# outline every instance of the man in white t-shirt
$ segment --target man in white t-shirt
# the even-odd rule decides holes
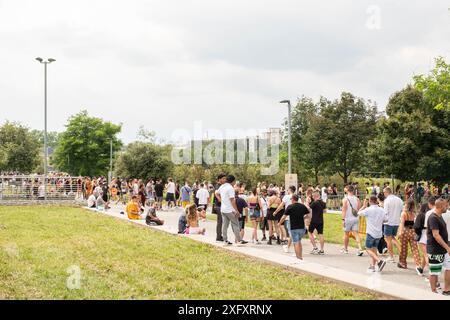
[[[396,237],[398,232],[398,229],[400,224],[400,220],[404,205],[403,201],[398,197],[392,194],[392,191],[390,187],[387,187],[383,190],[385,198],[384,205],[384,209],[388,217],[388,221],[384,227],[384,233],[386,240],[390,257],[386,260],[389,262],[395,263],[393,248],[392,244],[394,243],[397,247],[399,253],[401,251],[400,244]]]
[[[369,207],[366,199],[364,204],[358,214],[366,218],[366,234],[367,232],[366,241],[366,250],[371,259],[371,263],[368,270],[370,272],[374,272],[376,271],[381,272],[384,268],[386,264],[386,261],[382,260],[378,257],[378,247],[380,242],[383,237],[383,225],[388,219],[386,214],[383,208],[379,207],[378,202],[377,196],[371,195],[369,202]]]
[[[167,192],[166,199],[168,208],[169,208],[173,207],[171,205],[173,202],[173,206],[176,206],[175,197],[175,191],[176,187],[174,182],[173,182],[172,178],[169,178],[168,181],[167,188]]]
[[[196,197],[198,200],[199,207],[203,206],[205,211],[207,210],[209,198],[210,195],[208,190],[206,189],[204,184],[203,183],[200,185],[200,189],[197,192]]]
[[[228,240],[228,229],[230,222],[234,234],[236,243],[244,244],[249,243],[241,239],[240,233],[239,218],[240,214],[236,204],[234,185],[236,180],[234,176],[230,175],[227,178],[226,183],[220,186],[220,187],[216,192],[216,196],[221,203],[221,212],[223,221],[222,226],[222,234],[225,246],[233,245]]]

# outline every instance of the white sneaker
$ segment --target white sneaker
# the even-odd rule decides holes
[[[283,245],[283,250],[285,253],[289,253],[289,249],[288,245]]]
[[[313,248],[313,250],[309,253],[312,255],[317,255],[319,253],[319,249],[316,247],[317,248]]]
[[[343,254],[349,254],[348,249],[347,251],[344,247],[343,250],[342,248],[340,252]]]
[[[375,266],[369,266],[368,270],[367,268],[367,273],[372,273],[376,272]]]
[[[394,258],[393,257],[389,257],[384,261],[392,263],[396,263]]]

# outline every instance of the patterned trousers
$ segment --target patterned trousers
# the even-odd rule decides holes
[[[420,266],[421,264],[419,252],[417,243],[414,239],[415,233],[414,229],[406,228],[405,228],[399,238],[401,246],[401,250],[399,259],[399,263],[404,266],[407,267],[408,243],[411,248],[416,266]]]

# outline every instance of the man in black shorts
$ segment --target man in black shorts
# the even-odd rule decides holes
[[[161,210],[162,208],[163,197],[164,187],[161,180],[159,179],[158,179],[155,185],[155,191],[156,197],[157,209]]]
[[[312,217],[311,222],[309,228],[309,232],[310,240],[313,246],[312,254],[324,255],[324,235],[323,237],[324,223],[323,215],[326,208],[326,204],[321,199],[320,193],[317,191],[313,193],[313,201],[310,206],[312,213]],[[320,243],[320,251],[317,247],[315,238],[314,233],[316,230],[319,237]]]

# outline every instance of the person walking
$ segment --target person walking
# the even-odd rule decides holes
[[[437,293],[438,278],[444,269],[445,272],[445,285],[443,293],[445,295],[450,295],[450,269],[450,249],[448,235],[447,226],[442,216],[447,209],[448,204],[446,200],[442,199],[438,199],[435,204],[434,213],[431,214],[427,222],[427,249],[430,272],[430,284],[432,292]]]
[[[366,234],[366,251],[370,257],[371,263],[368,269],[368,272],[381,272],[384,268],[387,262],[379,258],[378,253],[378,247],[381,240],[383,236],[383,223],[387,220],[387,216],[384,210],[378,204],[378,198],[372,194],[369,201],[365,200],[362,208],[357,214],[366,218]]]
[[[406,202],[405,208],[401,215],[399,231],[400,246],[401,250],[400,249],[398,268],[407,269],[408,243],[411,248],[416,266],[416,271],[420,276],[423,274],[417,242],[414,240],[415,238],[414,224],[416,216],[415,211],[415,202],[413,198],[409,198]]]
[[[305,219],[310,219],[311,213],[311,209],[303,204],[299,203],[299,198],[297,194],[293,194],[291,198],[292,204],[288,206],[283,215],[280,221],[282,225],[288,216],[290,219],[290,233],[294,247],[296,256],[298,260],[303,260],[302,249],[302,245],[301,240],[305,235],[307,231],[305,225]]]
[[[386,187],[383,191],[385,197],[384,206],[385,211],[388,216],[388,221],[384,227],[384,232],[388,248],[389,256],[387,262],[395,263],[393,247],[393,242],[397,247],[399,253],[401,250],[399,241],[396,238],[398,230],[400,223],[400,218],[403,211],[403,201],[398,197],[392,194],[392,191],[390,187]]]
[[[181,189],[181,195],[182,207],[185,209],[190,203],[192,189],[190,187],[188,182],[186,181],[184,186]]]
[[[325,243],[324,236],[324,220],[323,215],[326,209],[326,203],[321,198],[320,193],[317,191],[313,193],[313,201],[310,206],[312,211],[312,215],[311,222],[309,226],[309,235],[312,246],[313,244],[313,249],[310,254],[324,255],[324,247]],[[320,246],[320,251],[317,247],[316,241],[314,233],[316,231],[319,238]]]
[[[430,197],[426,203],[421,206],[420,211],[416,218],[414,226],[415,232],[418,238],[419,238],[418,245],[421,252],[421,267],[424,272],[428,265],[427,250],[427,220],[431,214],[435,206],[436,199],[434,197]]]
[[[359,217],[358,212],[360,207],[361,207],[359,199],[354,195],[354,188],[351,184],[347,188],[347,196],[343,199],[342,212],[342,216],[344,231],[344,246],[340,253],[348,254],[348,248],[350,236],[352,233],[358,244],[358,257],[363,255],[361,240],[359,233]]]

